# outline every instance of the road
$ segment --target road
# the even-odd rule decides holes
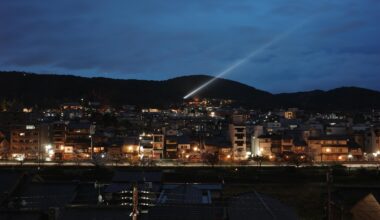
[[[41,162],[39,163],[35,161],[26,161],[22,162],[16,161],[12,161],[0,160],[0,166],[34,166],[49,167],[53,166],[74,167],[91,167],[96,165],[90,161],[85,161],[75,162],[71,161],[59,162]],[[202,163],[188,163],[184,164],[173,161],[167,161],[163,162],[157,161],[154,166],[159,167],[211,167],[213,166]],[[350,168],[373,168],[380,167],[380,163],[357,162],[355,163],[341,163],[341,165]],[[241,164],[217,164],[213,167],[258,167],[257,163],[251,162],[253,163]],[[98,165],[104,166],[115,167],[125,167],[134,166],[126,162],[117,162],[119,163],[111,162],[103,162]],[[270,163],[268,162],[261,165],[263,167],[272,167],[295,166],[284,163],[285,164],[274,163]],[[330,164],[315,163],[311,166],[326,166]],[[300,167],[306,167],[311,165],[302,164]]]

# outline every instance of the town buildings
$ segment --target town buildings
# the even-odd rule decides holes
[[[313,113],[294,108],[268,111],[252,110],[231,106],[231,102],[226,102],[211,100],[195,100],[174,108],[162,109],[154,108],[140,109],[136,106],[125,105],[120,108],[115,108],[96,102],[87,103],[83,101],[63,104],[55,109],[47,109],[40,112],[36,110],[12,114],[5,112],[0,112],[0,130],[2,134],[0,141],[1,158],[17,160],[64,161],[76,161],[97,159],[124,162],[138,163],[142,161],[156,161],[165,159],[199,163],[206,160],[207,155],[213,155],[222,163],[254,160],[255,156],[267,161],[285,162],[292,157],[298,157],[311,162],[338,162],[378,160],[380,155],[380,131],[378,121],[366,114],[367,121],[356,122],[349,113]]]

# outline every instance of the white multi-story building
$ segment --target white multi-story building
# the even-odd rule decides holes
[[[380,128],[370,128],[365,137],[365,152],[368,153],[379,153],[380,151]]]
[[[260,148],[260,144],[259,139],[258,137],[264,134],[264,127],[261,125],[256,125],[258,126],[254,126],[251,143],[251,151],[254,156],[259,156],[261,155]]]

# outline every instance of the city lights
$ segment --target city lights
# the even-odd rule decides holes
[[[99,219],[120,220],[222,219],[226,220],[267,219],[380,220],[380,31],[380,0],[318,1],[110,1],[6,1],[0,1],[0,83],[0,220],[23,219],[76,220]]]
[[[52,150],[52,146],[53,145],[49,144],[44,146],[45,154],[45,160],[48,161],[52,161],[54,154],[55,153],[53,149]]]
[[[26,125],[26,130],[34,130],[35,128],[35,126],[33,125]]]
[[[24,161],[25,158],[25,154],[12,154],[12,157],[16,160],[22,162],[20,161]]]

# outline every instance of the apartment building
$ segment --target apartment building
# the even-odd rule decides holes
[[[247,153],[247,139],[246,126],[244,125],[230,124],[229,127],[229,135],[232,146],[232,155],[234,160],[242,160],[246,159]]]

